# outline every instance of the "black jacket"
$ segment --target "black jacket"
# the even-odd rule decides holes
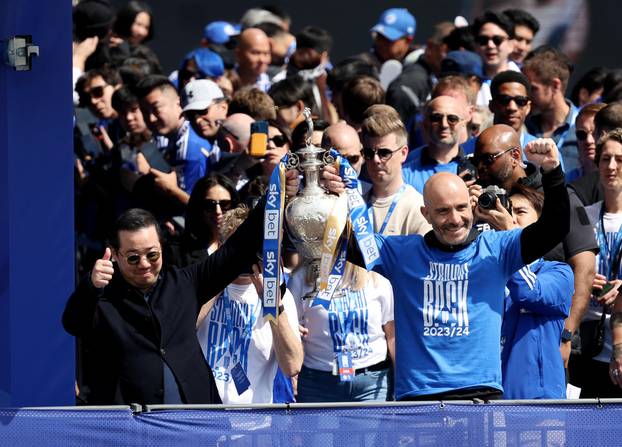
[[[182,269],[170,267],[163,270],[147,301],[142,293],[128,284],[117,271],[109,285],[102,289],[94,288],[89,278],[83,280],[69,299],[63,315],[63,325],[71,335],[88,338],[92,345],[100,348],[97,353],[108,367],[91,385],[93,397],[88,404],[163,404],[163,361],[173,371],[183,403],[221,403],[210,368],[203,355],[195,333],[196,320],[201,306],[223,289],[242,272],[248,270],[261,246],[263,207],[259,206],[221,248],[202,262]]]

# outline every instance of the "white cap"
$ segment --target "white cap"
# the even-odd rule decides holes
[[[206,110],[215,100],[224,98],[225,95],[215,82],[205,79],[190,81],[184,88],[184,94],[183,96],[185,103],[183,110],[185,112],[191,110]]]

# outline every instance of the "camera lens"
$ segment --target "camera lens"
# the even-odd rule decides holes
[[[492,209],[496,209],[496,201],[497,195],[488,191],[484,191],[479,197],[478,202],[478,206],[483,209],[491,210]]]

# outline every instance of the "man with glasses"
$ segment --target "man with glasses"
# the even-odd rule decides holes
[[[396,110],[386,105],[376,105],[367,109],[361,128],[361,140],[363,144],[362,155],[365,161],[368,176],[372,184],[371,190],[365,194],[376,233],[390,235],[424,234],[431,228],[420,213],[423,202],[422,195],[412,187],[404,182],[402,176],[402,164],[405,160],[408,153],[406,130]]]
[[[83,280],[69,299],[63,315],[63,325],[70,334],[88,340],[93,355],[102,368],[91,385],[88,404],[198,404],[221,403],[211,370],[202,353],[195,332],[195,326],[199,310],[204,303],[217,294],[243,272],[247,272],[256,260],[256,254],[261,248],[264,207],[258,207],[231,237],[213,254],[200,263],[180,269],[163,265],[161,235],[158,222],[152,214],[140,209],[131,209],[123,213],[117,220],[103,257],[96,262],[88,277]],[[295,195],[298,187],[297,175],[293,171],[287,174],[286,192],[290,196]]]
[[[570,344],[572,333],[576,331],[587,306],[590,295],[595,265],[595,253],[599,249],[584,208],[576,194],[569,192],[570,212],[570,228],[562,243],[545,255],[545,259],[566,262],[572,267],[574,274],[574,291],[570,313],[565,322],[566,336],[559,347],[566,368],[570,355]],[[542,191],[543,187],[541,172],[531,163],[523,161],[518,135],[514,129],[506,125],[495,125],[482,132],[477,141],[473,160],[477,167],[478,183],[469,187],[473,202],[480,196],[483,185],[496,185],[509,192],[514,184],[521,184]],[[478,208],[475,216],[495,227],[496,210],[489,212],[483,212]]]
[[[520,71],[519,67],[509,59],[511,53],[514,47],[513,43],[514,33],[514,24],[505,14],[495,12],[487,11],[481,16],[476,18],[472,26],[472,30],[476,43],[476,51],[482,59],[483,65],[483,70],[485,78],[478,99],[478,105],[486,105],[490,99],[490,85],[491,79],[499,73],[507,70]]]
[[[414,187],[418,192],[422,193],[426,182],[433,174],[440,172],[450,172],[458,175],[458,165],[465,156],[460,146],[460,134],[465,131],[465,121],[462,114],[464,109],[455,98],[448,96],[438,96],[427,103],[424,109],[423,126],[424,135],[427,145],[415,149],[402,168],[404,182]]]
[[[361,151],[362,147],[359,136],[355,129],[344,121],[341,121],[326,128],[322,137],[322,148],[327,149],[334,148],[343,156],[347,158],[350,164],[357,174],[360,174],[364,161]]]

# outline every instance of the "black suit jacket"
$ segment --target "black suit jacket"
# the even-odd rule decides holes
[[[147,301],[142,293],[129,285],[117,270],[109,285],[101,289],[94,288],[89,278],[83,280],[69,299],[63,315],[64,328],[72,335],[88,338],[100,359],[100,363],[109,365],[90,384],[92,397],[88,404],[163,404],[163,361],[172,369],[183,402],[190,404],[221,402],[210,368],[203,355],[195,333],[196,320],[201,306],[217,294],[242,272],[248,270],[261,246],[263,205],[252,211],[250,216],[219,250],[200,263],[180,269],[173,267],[164,268]]]

